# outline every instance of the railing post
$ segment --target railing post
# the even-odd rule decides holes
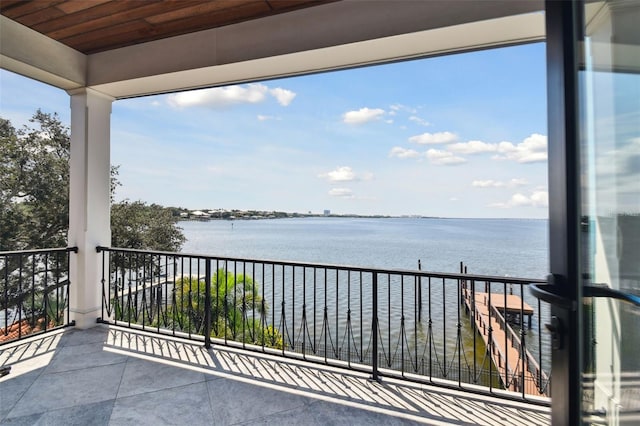
[[[206,258],[205,263],[205,313],[204,336],[205,346],[208,350],[211,346],[211,280],[211,260]]]
[[[372,380],[379,381],[378,370],[378,298],[378,288],[377,273],[373,271],[372,276],[372,348]]]
[[[101,295],[102,293],[101,302],[101,315],[99,319],[98,317],[98,322],[102,322],[105,318],[105,311],[110,312],[110,302],[108,302],[110,299],[110,285],[106,290],[105,285],[106,284],[105,273],[105,250],[100,246],[96,246],[96,252],[99,253],[100,260],[101,278]],[[108,317],[107,322],[111,319]],[[107,306],[105,306],[105,302],[107,302]],[[69,266],[70,264],[70,258],[69,260]],[[107,291],[105,295],[105,290]]]
[[[417,287],[418,309],[418,322],[421,322],[422,310],[422,295],[421,282],[422,276],[418,277]],[[418,270],[422,272],[422,268],[421,261],[419,258],[418,263]]]

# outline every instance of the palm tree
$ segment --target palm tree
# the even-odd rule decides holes
[[[220,267],[213,275],[210,288],[212,335],[250,343],[262,343],[263,336],[274,336],[274,331],[265,332],[266,328],[263,320],[268,308],[259,293],[259,286],[250,276],[243,274],[235,274]],[[184,276],[176,282],[173,312],[176,321],[182,330],[198,333],[204,332],[206,287],[205,282],[196,277]]]
[[[212,278],[211,294],[212,300],[212,318],[225,318],[225,329],[230,330],[232,339],[237,339],[239,334],[251,333],[247,337],[255,337],[255,321],[249,321],[248,316],[249,312],[259,313],[261,319],[266,312],[267,307],[259,293],[259,288],[250,276],[243,274],[235,274],[220,267]],[[214,333],[223,334],[226,338],[228,333],[220,333],[220,330],[215,330],[217,322],[214,322]],[[248,340],[255,340],[254,338]]]

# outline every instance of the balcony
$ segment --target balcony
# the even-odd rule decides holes
[[[73,329],[69,314],[69,268],[75,249],[0,253],[0,265],[3,269],[0,365],[5,376],[0,381],[3,398],[0,422],[56,423],[75,415],[78,423],[269,423],[276,422],[309,424],[407,422],[497,424],[544,424],[550,422],[548,360],[544,356],[549,340],[540,332],[541,323],[548,314],[548,306],[529,305],[528,285],[537,281],[518,278],[476,276],[464,273],[453,274],[248,259],[238,259],[98,247],[101,262],[102,312],[98,326],[85,330]]]
[[[423,423],[432,424],[541,425],[550,423],[550,409],[544,406],[390,378],[378,382],[370,380],[370,374],[216,345],[209,349],[197,342],[106,325],[100,325],[88,330],[60,329],[6,345],[0,351],[0,366],[11,366],[11,372],[0,379],[0,424],[215,424],[408,424]]]

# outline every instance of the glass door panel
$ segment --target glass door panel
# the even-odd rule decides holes
[[[583,61],[579,75],[580,82],[582,211],[583,289],[583,332],[582,417],[586,424],[640,424],[640,308],[637,304],[640,294],[640,1],[608,1],[586,2],[584,8],[584,30]]]

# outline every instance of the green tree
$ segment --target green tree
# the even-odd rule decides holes
[[[30,121],[30,125],[17,130],[9,120],[0,117],[0,251],[13,251],[66,246],[69,222],[69,178],[70,136],[69,129],[62,124],[57,114],[49,114],[38,110]],[[0,257],[0,277],[9,277],[0,281],[0,310],[29,317],[33,327],[38,319],[48,319],[52,309],[58,325],[58,314],[67,302],[61,295],[66,295],[61,289],[55,289],[55,298],[49,283],[65,278],[60,271],[66,271],[66,257],[62,258],[45,254],[22,258],[12,257]],[[117,203],[113,202],[113,191],[120,185],[117,177],[118,167],[111,168],[112,211],[112,246],[165,251],[179,251],[185,239],[172,211],[155,204],[125,201]],[[20,278],[20,273],[32,275]]]
[[[69,134],[56,115],[46,114],[38,110],[30,121],[31,125],[17,130],[10,121],[0,117],[0,251],[65,246],[68,226],[69,150]],[[18,320],[11,315],[18,314],[18,318],[28,318],[31,329],[62,324],[63,319],[62,312],[67,302],[59,285],[64,285],[64,277],[60,271],[67,269],[67,255],[33,255],[26,257],[4,256],[0,262],[0,300],[0,310],[9,315],[8,325]],[[49,292],[40,291],[46,281]]]
[[[224,338],[254,344],[264,344],[271,347],[282,348],[284,340],[278,330],[273,327],[264,325],[264,318],[269,307],[259,294],[259,285],[249,275],[233,273],[224,269],[219,269],[213,275],[210,285],[212,337]],[[199,333],[204,332],[206,286],[204,282],[195,277],[185,276],[176,281],[176,294],[172,316],[179,323],[181,330]]]
[[[62,124],[57,114],[49,114],[38,110],[30,121],[33,125],[16,130],[9,121],[0,117],[0,251],[58,247],[66,246],[69,215],[69,174],[70,140],[69,129]],[[178,217],[173,214],[173,209],[138,201],[113,202],[113,192],[120,184],[117,178],[118,168],[112,166],[111,173],[112,205],[111,210],[112,246],[118,247],[170,251],[179,251],[186,239],[177,225]]]
[[[174,216],[171,210],[156,204],[149,204],[139,201],[133,202],[127,200],[111,205],[111,226],[112,234],[111,245],[115,247],[163,251],[179,251],[186,238],[177,224],[178,217]]]
[[[56,114],[51,115],[38,110],[30,121],[34,126],[16,130],[8,120],[0,118],[0,250],[21,250],[29,248],[62,247],[66,245],[68,223],[69,163],[69,131],[60,121]]]

